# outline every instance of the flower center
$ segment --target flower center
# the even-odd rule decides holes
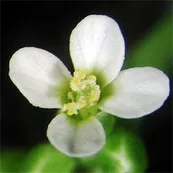
[[[67,95],[69,102],[63,105],[62,111],[66,113],[68,115],[78,114],[80,110],[94,106],[96,104],[100,97],[100,87],[96,82],[97,79],[96,76],[92,75],[87,75],[84,71],[78,70],[74,72],[74,75],[71,81],[70,82],[70,90],[67,94]]]

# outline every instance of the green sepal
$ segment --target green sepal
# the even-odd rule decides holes
[[[102,112],[97,113],[96,117],[102,124],[107,135],[113,131],[111,130],[113,130],[116,118],[116,117],[112,115],[101,111]]]
[[[71,173],[73,170],[75,166],[75,160],[61,153],[54,148],[49,144],[42,144],[37,146],[30,151],[26,157],[25,161],[21,167],[21,172],[30,173],[41,173],[56,172]]]

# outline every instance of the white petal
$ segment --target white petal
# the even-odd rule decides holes
[[[106,16],[102,15],[90,15],[82,20],[73,30],[70,39],[70,51],[72,59],[75,69],[97,70],[98,73],[102,72],[105,76],[106,80],[106,84],[112,81],[116,77],[119,72],[121,68],[123,63],[125,50],[124,45],[124,40],[118,25],[114,20]]]
[[[27,47],[19,49],[17,52],[16,51],[13,55],[11,59],[9,64],[10,68],[9,75],[14,84],[15,84],[20,91],[29,101],[29,102],[35,106],[38,106],[44,108],[58,108],[62,105],[61,104],[60,98],[57,98],[56,91],[57,87],[65,80],[69,78],[71,76],[67,69],[61,61],[56,57],[52,54],[44,50],[32,47]]]
[[[60,114],[55,117],[51,122],[48,127],[47,132],[47,136],[50,141],[51,144],[57,149],[69,156],[76,157],[84,157],[89,156],[96,153],[97,152],[104,146],[105,142],[105,135],[104,130],[100,122],[95,118],[91,118],[87,120],[80,122],[79,120],[78,122],[71,119],[66,115],[64,114]]]
[[[101,109],[105,111],[115,115],[122,118],[132,118],[141,117],[145,115],[149,114],[154,111],[161,107],[164,102],[168,96],[169,94],[169,80],[167,76],[161,71],[155,68],[150,67],[146,67],[140,68],[136,67],[138,68],[132,68],[127,70],[121,71],[117,78],[113,81],[111,85],[113,86],[115,95],[114,95],[107,100],[105,102],[101,107]]]

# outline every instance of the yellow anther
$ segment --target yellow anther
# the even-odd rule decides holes
[[[76,78],[80,79],[80,80],[85,78],[86,76],[85,72],[81,70],[78,70],[74,72],[74,78]]]
[[[83,96],[81,96],[77,102],[78,106],[79,110],[80,109],[86,106],[87,105],[87,101],[85,97]]]
[[[96,82],[96,76],[92,75],[88,75],[90,76],[87,76],[87,80],[88,80]]]
[[[77,91],[81,88],[79,88],[81,80],[80,82],[80,79],[76,78],[73,78],[70,83],[70,86],[73,91]]]
[[[91,92],[88,99],[91,103],[94,102],[98,101],[100,96],[100,87],[97,85],[96,85]]]
[[[78,110],[78,105],[74,102],[70,102],[72,103],[68,103],[63,106],[62,111],[67,113],[69,115],[78,114],[77,108]]]

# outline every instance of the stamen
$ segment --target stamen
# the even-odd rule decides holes
[[[100,96],[100,88],[98,84],[97,86],[96,80],[97,80],[96,76],[92,75],[88,75],[83,71],[79,70],[74,72],[74,75],[71,81],[70,80],[70,85],[71,91],[68,92],[67,96],[70,101],[69,103],[63,105],[62,111],[69,115],[78,114],[78,110],[83,109],[81,108],[88,107],[86,108],[93,106],[99,100]]]

